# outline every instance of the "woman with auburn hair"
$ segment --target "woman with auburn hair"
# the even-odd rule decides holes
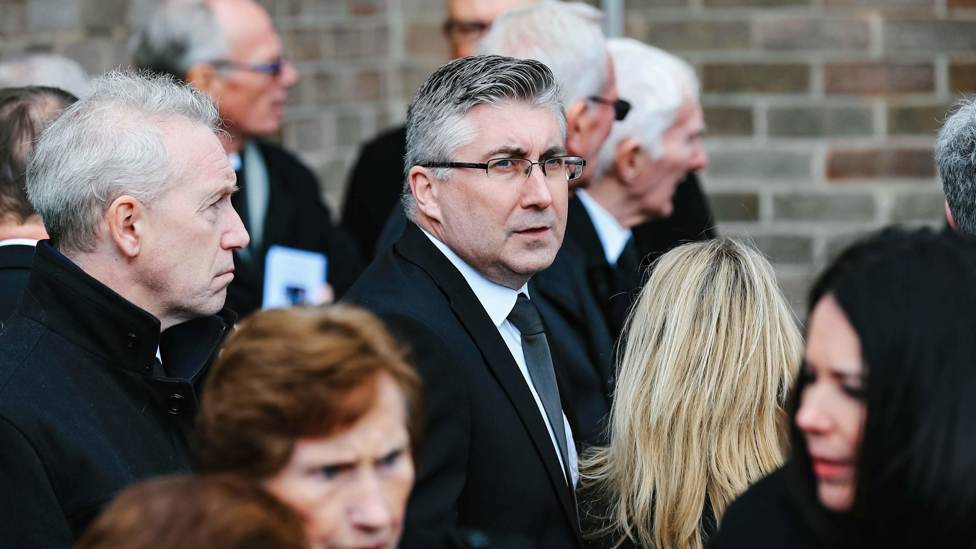
[[[338,305],[327,308],[309,308],[262,311],[247,318],[227,341],[207,380],[203,393],[195,449],[199,467],[206,473],[227,473],[257,482],[301,513],[311,548],[360,547],[395,549],[400,536],[407,499],[414,481],[414,450],[419,446],[420,380],[405,360],[404,352],[375,315],[353,306]]]
[[[263,548],[286,549],[308,549],[301,518],[293,510],[253,482],[231,476],[203,476],[175,475],[147,480],[129,487],[116,497],[75,545],[75,549],[253,549]]]
[[[792,454],[785,466],[751,487],[731,505],[709,548],[864,548],[976,547],[976,397],[976,342],[973,319],[976,308],[976,244],[971,237],[947,232],[890,230],[849,247],[818,280],[811,291],[803,371],[796,386],[791,432]]]
[[[802,341],[793,312],[779,289],[769,262],[751,247],[726,238],[682,245],[659,258],[626,323],[609,425],[611,445],[589,451],[580,466],[587,535],[598,547],[701,548],[732,498],[782,463],[786,426],[785,401],[802,352]]]

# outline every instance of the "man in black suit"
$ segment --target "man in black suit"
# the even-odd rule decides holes
[[[440,68],[421,87],[408,111],[407,180],[404,204],[410,222],[396,245],[378,256],[346,298],[377,313],[413,349],[413,360],[423,378],[427,411],[426,437],[416,484],[410,500],[401,548],[424,548],[438,545],[451,528],[469,528],[484,531],[495,540],[517,540],[525,547],[563,549],[582,546],[573,493],[576,476],[576,455],[572,431],[562,411],[558,371],[554,371],[546,335],[527,284],[530,278],[552,262],[562,242],[569,182],[582,172],[582,159],[566,156],[564,120],[556,84],[549,69],[540,63],[496,56],[463,57]]]
[[[30,204],[26,195],[26,173],[27,156],[44,126],[78,98],[58,88],[32,86],[0,89],[0,327],[13,312],[19,303],[28,279],[36,242],[48,237],[42,221]]]
[[[252,236],[251,245],[235,254],[237,276],[228,291],[227,306],[243,316],[262,305],[266,254],[271,246],[278,245],[323,253],[328,259],[328,282],[336,295],[342,295],[362,270],[363,262],[353,241],[332,225],[330,212],[321,199],[317,178],[300,160],[280,147],[262,139],[279,132],[288,90],[298,82],[298,74],[291,63],[283,59],[280,40],[265,9],[252,0],[165,1],[140,32],[133,55],[136,67],[172,74],[205,92],[218,103],[226,132],[221,141],[237,174],[240,190],[232,201]]]

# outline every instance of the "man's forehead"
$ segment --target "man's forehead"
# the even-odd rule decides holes
[[[520,102],[506,101],[496,104],[484,104],[478,105],[469,110],[465,118],[473,137],[472,147],[482,152],[503,151],[512,153],[520,151],[524,154],[535,152],[539,154],[552,150],[565,151],[565,145],[560,128],[560,120],[554,112],[547,108]]]
[[[251,0],[211,0],[210,5],[228,42],[228,46],[234,53],[247,53],[258,50],[280,49],[280,41],[275,31],[270,16],[261,5]]]
[[[501,14],[509,9],[519,6],[534,3],[539,0],[448,0],[448,11],[451,18],[459,20],[472,21],[491,22]]]

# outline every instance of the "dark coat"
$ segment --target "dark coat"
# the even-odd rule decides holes
[[[191,470],[186,440],[196,410],[199,384],[234,316],[228,312],[175,326],[160,336],[160,323],[155,317],[126,300],[85,273],[45,241],[39,242],[23,303],[0,334],[0,528],[2,545],[20,548],[68,547],[77,538],[105,503],[126,486],[147,477]],[[165,371],[156,362],[157,344],[161,348]]]
[[[784,467],[751,486],[727,508],[717,533],[708,542],[707,549],[778,549],[783,548],[810,549],[843,548],[851,545],[840,541],[845,538],[839,535],[839,517],[829,516],[812,505],[803,505],[795,494],[790,491],[787,478],[788,472]]]
[[[34,253],[34,247],[29,245],[17,245],[0,246],[0,326],[10,317],[19,303],[30,274],[30,268]]]
[[[602,315],[602,309],[590,293],[585,275],[586,258],[572,242],[564,242],[551,266],[534,277],[530,283],[532,294],[546,327],[554,366],[562,376],[564,383],[560,389],[565,395],[567,416],[571,421],[576,442],[582,446],[604,445],[608,442],[605,430],[613,389],[612,340]]]
[[[646,279],[645,272],[648,265],[665,252],[685,242],[714,238],[716,234],[713,219],[699,187],[696,174],[690,173],[683,182],[678,185],[674,200],[675,214],[668,218],[648,221],[632,229],[637,256],[636,269],[621,276],[608,262],[596,229],[580,199],[574,195],[570,198],[567,219],[566,240],[574,243],[581,251],[586,260],[586,275],[592,295],[602,308],[607,326],[614,342],[619,339],[627,313]]]
[[[261,141],[258,146],[266,165],[269,182],[268,204],[260,250],[250,259],[245,260],[236,250],[234,255],[235,277],[228,289],[227,307],[243,316],[262,307],[266,252],[271,245],[280,245],[323,253],[328,258],[327,277],[338,299],[350,287],[365,266],[357,247],[350,237],[332,224],[330,211],[322,200],[316,176],[297,158],[280,147]],[[251,223],[246,213],[247,174],[243,171],[243,165],[238,174],[239,192],[232,197],[232,202],[250,233]]]
[[[423,380],[427,416],[425,437],[416,484],[409,500],[401,548],[408,549],[438,546],[446,529],[467,528],[484,531],[493,539],[520,538],[529,540],[528,546],[544,549],[571,549],[581,544],[573,494],[566,482],[541,414],[507,346],[465,279],[415,224],[409,223],[398,243],[375,260],[345,298],[374,312],[412,349],[412,360]]]

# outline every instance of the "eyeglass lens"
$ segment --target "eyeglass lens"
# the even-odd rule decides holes
[[[514,181],[523,180],[530,176],[535,163],[527,159],[517,158],[491,159],[487,164],[486,170],[491,178],[501,180],[510,180]],[[555,181],[566,181],[578,178],[582,172],[582,163],[576,159],[557,157],[547,159],[540,163],[544,175],[547,179]]]

